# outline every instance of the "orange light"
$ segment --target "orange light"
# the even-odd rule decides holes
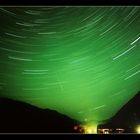
[[[77,130],[78,128],[78,126],[74,126],[74,130]]]

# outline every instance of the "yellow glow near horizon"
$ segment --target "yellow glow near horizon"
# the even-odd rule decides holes
[[[91,126],[84,126],[85,134],[97,134],[97,126],[95,125]]]
[[[140,133],[140,126],[139,124],[136,130],[139,135]]]

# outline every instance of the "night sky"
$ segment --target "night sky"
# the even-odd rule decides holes
[[[96,125],[105,120],[111,117],[140,90],[140,7],[70,7],[67,6],[63,7],[1,7],[0,10],[0,96],[23,101],[42,108],[49,108],[57,111],[86,124],[92,123]]]

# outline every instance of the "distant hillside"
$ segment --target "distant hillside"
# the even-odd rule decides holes
[[[126,131],[125,132],[129,133],[133,133],[137,132],[135,130],[137,125],[140,124],[140,92],[138,92],[135,97],[134,97],[119,110],[109,121],[108,123],[101,125],[97,126],[99,127],[118,128],[125,128]]]
[[[73,126],[79,123],[77,121],[70,118],[65,115],[59,113],[55,111],[48,109],[41,109],[26,103],[9,99],[1,98],[0,99],[0,133],[38,133],[74,133]]]

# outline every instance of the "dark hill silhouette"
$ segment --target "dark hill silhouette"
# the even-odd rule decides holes
[[[139,123],[140,125],[140,90],[136,95],[121,108],[107,123],[99,125],[98,128],[124,128],[126,133],[136,133],[136,127]]]
[[[48,109],[41,109],[32,105],[22,102],[4,98],[0,98],[0,133],[74,133],[74,129],[73,128],[75,124],[76,126],[79,122],[70,118],[65,115],[61,114],[56,111]]]

